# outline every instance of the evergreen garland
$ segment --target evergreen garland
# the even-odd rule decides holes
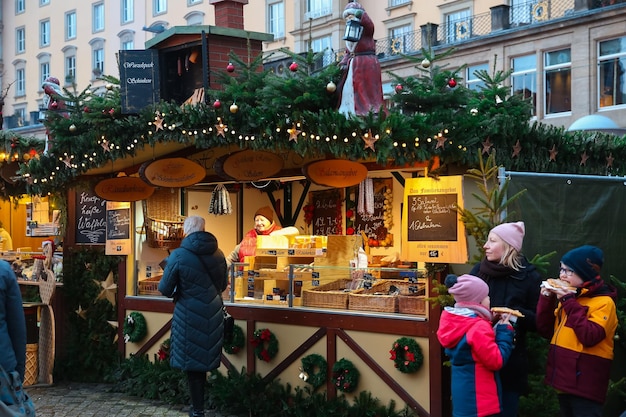
[[[144,339],[147,334],[147,324],[145,318],[142,313],[138,312],[132,312],[125,318],[123,330],[124,338],[125,343],[132,342],[138,342]]]
[[[253,346],[256,357],[266,362],[268,362],[275,357],[278,351],[278,341],[275,335],[268,329],[264,328],[265,329],[259,329],[254,332],[253,337],[250,341],[251,345]]]
[[[29,193],[42,195],[71,187],[76,178],[92,169],[122,158],[134,157],[139,149],[167,143],[190,144],[199,150],[220,147],[290,152],[301,156],[373,161],[385,166],[427,161],[437,155],[443,164],[477,166],[476,151],[485,153],[498,152],[498,163],[510,170],[605,175],[622,175],[626,169],[626,138],[600,133],[574,132],[538,123],[529,123],[531,104],[520,96],[511,94],[506,85],[511,72],[476,72],[485,86],[481,91],[469,90],[460,82],[452,88],[450,78],[461,80],[462,69],[447,71],[435,63],[445,55],[435,56],[423,49],[422,56],[405,58],[415,64],[415,75],[404,77],[390,74],[403,88],[391,98],[395,105],[384,114],[370,114],[364,117],[346,117],[336,110],[337,93],[328,93],[325,85],[330,81],[338,82],[339,70],[334,64],[314,72],[317,54],[310,53],[303,57],[286,51],[300,65],[297,71],[278,74],[263,70],[261,53],[249,63],[231,54],[238,70],[234,73],[216,73],[224,89],[207,91],[210,104],[184,105],[162,102],[133,115],[122,114],[118,79],[104,75],[107,87],[95,91],[89,86],[81,91],[63,89],[63,110],[49,111],[44,122],[53,145],[43,155],[44,141],[7,135],[0,138],[20,158],[19,185]],[[363,135],[370,132],[379,136],[374,151],[364,146]],[[426,69],[420,65],[424,55],[432,64]],[[288,132],[295,126],[300,133],[293,138]],[[240,109],[231,114],[229,106],[235,102]],[[30,154],[35,149],[36,155],[25,160],[22,155]],[[215,107],[212,100],[219,100],[222,105]]]
[[[236,354],[244,347],[245,343],[245,339],[243,331],[240,326],[235,324],[233,330],[233,335],[231,343],[223,343],[223,349],[226,353],[231,354]]]
[[[352,362],[344,358],[342,358],[333,365],[332,372],[332,382],[338,390],[349,393],[355,390],[359,381],[360,374]]]
[[[324,385],[327,379],[327,361],[322,355],[316,354],[311,354],[301,359],[302,365],[302,370],[307,379],[303,378],[305,382],[313,386],[314,390],[315,390]]]
[[[414,373],[422,366],[424,358],[421,348],[417,342],[414,339],[406,337],[402,337],[393,343],[392,348],[389,352],[391,355],[390,359],[394,361],[394,365],[401,373]]]

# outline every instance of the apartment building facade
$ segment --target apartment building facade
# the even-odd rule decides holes
[[[439,54],[452,48],[454,52],[437,64],[459,69],[459,81],[477,89],[481,82],[475,76],[475,70],[513,70],[509,82],[512,92],[523,94],[534,102],[534,118],[545,123],[567,127],[584,116],[599,114],[611,119],[619,128],[626,128],[626,2],[622,0],[450,0],[422,2],[411,0],[362,0],[361,4],[374,22],[378,57],[381,64],[384,93],[390,95],[395,91],[390,73],[405,76],[416,73],[415,64],[404,58],[404,54],[419,56],[423,47]],[[147,40],[175,26],[216,24],[213,3],[222,0],[102,0],[98,1],[22,0],[1,0],[2,15],[0,72],[5,118],[4,128],[41,132],[39,116],[44,97],[42,81],[51,76],[59,78],[62,86],[81,90],[90,84],[95,92],[106,84],[99,75],[118,76],[117,53],[123,49],[143,49]],[[244,30],[272,33],[274,39],[263,43],[266,66],[272,70],[283,71],[290,62],[282,52],[283,47],[299,54],[307,51],[324,52],[323,65],[332,64],[343,51],[345,23],[341,15],[348,0],[229,0],[244,4]]]

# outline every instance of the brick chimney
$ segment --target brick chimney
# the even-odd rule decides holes
[[[248,4],[248,0],[210,0],[210,4],[214,5],[215,9],[215,22],[216,26],[244,30],[243,6]]]

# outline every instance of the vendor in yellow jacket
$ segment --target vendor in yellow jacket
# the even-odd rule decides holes
[[[547,360],[545,383],[557,390],[562,417],[601,417],[609,383],[614,344],[614,336],[618,322],[615,303],[616,291],[601,279],[600,270],[603,264],[603,251],[595,246],[585,245],[567,252],[561,259],[559,280],[566,282],[572,288],[549,286],[542,288],[537,308],[537,331],[543,336],[550,339],[550,346]]]

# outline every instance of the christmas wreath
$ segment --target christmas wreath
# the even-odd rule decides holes
[[[253,346],[256,357],[266,362],[268,362],[275,357],[278,351],[278,341],[275,335],[268,329],[264,328],[265,329],[259,329],[254,332],[253,337],[250,341],[251,345]]]
[[[245,340],[242,328],[235,324],[233,330],[233,335],[232,340],[228,343],[224,343],[223,346],[224,351],[229,354],[235,354],[239,352],[244,346]]]
[[[167,339],[161,343],[160,347],[157,353],[157,358],[158,356],[159,361],[165,361],[169,358],[170,352],[170,340],[169,338]]]
[[[415,340],[407,337],[402,337],[394,342],[390,351],[391,356],[390,359],[394,361],[396,368],[403,373],[412,373],[417,371],[423,364],[423,356],[421,348]]]
[[[327,379],[327,362],[324,357],[318,354],[312,354],[302,358],[302,365],[300,377],[302,379],[316,389],[324,385]]]
[[[132,312],[125,318],[123,330],[124,338],[125,343],[132,342],[139,342],[146,336],[147,332],[147,326],[145,318],[142,313],[138,312]]]
[[[335,363],[332,369],[332,381],[333,383],[339,391],[347,392],[351,392],[355,390],[358,384],[360,374],[351,361],[345,359],[341,359]]]

